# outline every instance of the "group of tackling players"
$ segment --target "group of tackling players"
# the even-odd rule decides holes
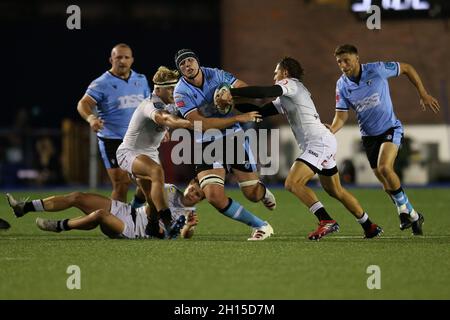
[[[309,92],[303,83],[303,68],[297,60],[287,56],[276,64],[273,86],[249,86],[231,74],[219,69],[201,67],[198,56],[190,49],[179,50],[175,56],[176,71],[161,66],[153,77],[154,90],[151,94],[145,76],[132,70],[133,58],[131,48],[125,44],[117,44],[111,52],[111,69],[92,82],[78,104],[78,111],[97,134],[100,153],[113,186],[111,198],[81,192],[30,201],[18,201],[8,193],[7,198],[17,218],[31,211],[60,211],[74,206],[87,214],[80,218],[60,220],[37,219],[36,223],[41,230],[59,232],[73,229],[88,230],[100,226],[105,235],[115,238],[176,238],[180,233],[183,238],[191,237],[198,219],[194,206],[204,198],[223,215],[253,227],[249,240],[264,240],[273,234],[272,226],[226,195],[224,186],[226,173],[233,174],[246,198],[253,202],[262,202],[270,211],[276,208],[276,198],[259,179],[255,160],[246,139],[242,145],[233,145],[233,150],[227,150],[225,142],[221,159],[211,163],[204,161],[196,166],[196,175],[183,194],[175,185],[165,184],[164,171],[159,161],[158,147],[169,129],[182,128],[194,130],[194,123],[201,124],[202,130],[220,129],[220,136],[201,135],[197,143],[205,150],[216,139],[233,139],[233,135],[243,130],[240,123],[254,122],[266,117],[281,114],[286,117],[299,146],[301,153],[294,163],[285,182],[286,189],[293,193],[319,220],[318,228],[307,236],[311,240],[318,240],[326,235],[339,230],[339,225],[329,214],[307,183],[317,172],[322,186],[327,193],[341,202],[360,224],[367,239],[382,234],[382,228],[372,222],[356,198],[341,185],[335,159],[338,144],[334,135],[346,122],[350,108],[356,112],[364,146],[371,168],[397,207],[401,230],[411,227],[414,235],[421,235],[424,218],[410,203],[393,168],[395,159],[403,137],[402,125],[395,115],[389,93],[388,78],[405,74],[418,91],[422,108],[438,112],[440,107],[437,101],[427,93],[418,74],[410,64],[395,62],[360,63],[357,49],[352,45],[340,45],[335,51],[336,61],[343,74],[336,84],[336,112],[332,125],[322,124]],[[274,98],[272,102],[260,106],[248,103],[239,103],[239,98]],[[130,205],[125,202],[131,179],[137,184],[136,193]],[[223,113],[220,109],[233,104],[243,114]],[[244,161],[236,159],[236,147],[244,150]],[[232,88],[227,90],[216,90],[225,84]],[[231,158],[226,156],[227,152],[235,155]]]

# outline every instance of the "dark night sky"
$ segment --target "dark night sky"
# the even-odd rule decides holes
[[[150,81],[159,64],[174,68],[173,57],[177,50],[184,47],[192,48],[197,51],[203,65],[220,66],[220,20],[218,2],[212,1],[193,1],[188,5],[181,1],[157,2],[154,11],[152,5],[146,4],[145,10],[140,10],[139,4],[130,5],[127,1],[127,7],[111,5],[108,17],[102,8],[86,7],[81,2],[81,30],[67,30],[66,20],[69,15],[64,10],[69,5],[47,6],[52,1],[42,2],[35,2],[33,8],[14,7],[8,14],[4,13],[1,22],[3,43],[11,46],[2,46],[3,65],[5,78],[2,85],[3,107],[7,116],[0,118],[1,127],[10,126],[16,110],[20,108],[27,108],[33,116],[32,121],[33,125],[59,127],[61,120],[65,117],[80,119],[75,107],[91,81],[100,75],[110,67],[108,60],[111,48],[117,43],[124,42],[130,45],[134,52],[135,61],[133,69],[146,75]],[[147,12],[148,18],[136,18],[136,12]]]

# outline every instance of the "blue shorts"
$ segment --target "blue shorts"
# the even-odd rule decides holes
[[[248,138],[246,137],[241,146],[235,139],[230,136],[225,137],[227,138],[223,138],[222,145],[223,149],[221,155],[216,155],[214,163],[206,163],[202,156],[202,163],[197,165],[196,166],[196,172],[197,174],[203,171],[220,168],[226,169],[226,172],[232,172],[234,168],[234,170],[245,172],[257,172],[257,165],[256,160],[253,155]],[[232,144],[233,149],[227,151],[227,146],[226,139],[233,139]],[[212,142],[202,142],[202,153]],[[230,162],[227,161],[227,153],[231,153],[229,152],[233,152],[233,156]],[[239,159],[238,153],[238,148],[243,151],[243,159]]]
[[[122,142],[122,140],[120,139],[111,139],[100,137],[98,137],[98,144],[100,155],[102,159],[106,169],[117,168],[119,168],[118,162],[116,157],[116,153],[118,148]]]

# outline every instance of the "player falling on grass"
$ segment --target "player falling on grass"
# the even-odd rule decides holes
[[[200,67],[197,55],[191,49],[182,49],[175,54],[175,63],[182,76],[174,91],[174,96],[177,107],[183,117],[192,122],[201,122],[202,130],[215,129],[222,129],[222,135],[217,139],[227,139],[224,128],[233,133],[243,130],[238,122],[246,122],[255,121],[260,117],[257,111],[239,115],[228,114],[224,115],[220,113],[214,104],[213,97],[215,90],[224,82],[237,87],[247,85],[229,73],[219,69]],[[233,142],[234,148],[245,148],[245,163],[239,163],[235,158],[231,163],[226,161],[226,154],[235,150],[225,150],[227,144],[223,143],[223,158],[213,163],[206,163],[202,156],[202,164],[196,166],[197,177],[209,203],[225,216],[253,227],[252,236],[247,240],[263,240],[273,235],[273,229],[267,222],[262,220],[249,211],[236,201],[226,196],[224,186],[226,171],[232,172],[237,179],[240,187],[246,198],[253,202],[261,201],[268,209],[273,210],[276,205],[275,197],[259,179],[256,169],[256,164],[252,161],[248,143],[237,147]],[[213,139],[205,133],[200,141],[195,141],[202,144],[203,151]]]
[[[156,233],[150,230],[148,212],[155,208],[149,210],[144,207],[134,208],[130,205],[101,195],[90,193],[74,192],[69,194],[28,201],[18,201],[11,194],[7,194],[7,199],[16,217],[21,217],[30,212],[59,212],[74,207],[81,210],[86,216],[71,219],[55,220],[37,218],[36,223],[39,228],[45,231],[59,232],[73,230],[91,230],[99,226],[104,234],[112,238],[146,238],[150,237],[165,238],[165,225],[161,221]],[[174,221],[176,221],[176,228],[181,229],[181,237],[186,238],[192,237],[194,228],[198,221],[195,205],[205,197],[197,181],[193,179],[183,193],[175,185],[165,184],[165,191]]]
[[[348,109],[352,109],[356,112],[364,146],[371,168],[385,190],[396,205],[400,220],[400,229],[404,230],[412,226],[413,235],[423,235],[422,226],[424,219],[423,215],[414,209],[402,187],[400,180],[394,169],[394,163],[403,139],[403,128],[401,123],[394,113],[389,91],[388,78],[405,74],[418,91],[421,105],[424,111],[427,107],[437,114],[440,108],[438,101],[428,93],[415,69],[409,64],[397,62],[380,62],[361,64],[359,60],[358,52],[355,46],[347,44],[336,47],[335,54],[337,63],[343,74],[337,82],[336,89],[336,113],[330,129],[334,134],[343,127],[348,118]]]
[[[90,84],[85,94],[78,103],[77,108],[79,113],[89,124],[92,130],[97,133],[99,151],[113,187],[111,197],[116,200],[126,202],[128,190],[131,181],[127,173],[119,167],[116,157],[116,151],[124,136],[131,118],[139,103],[150,95],[148,83],[145,75],[138,73],[131,69],[134,60],[132,50],[128,45],[122,43],[117,45],[112,49],[110,58],[111,68]],[[134,198],[132,203],[136,206],[142,205],[145,201],[138,191]],[[97,116],[93,111],[97,109]]]
[[[168,127],[173,128],[193,128],[191,122],[171,114],[168,110],[174,111],[174,106],[173,91],[179,77],[178,71],[161,66],[153,76],[154,90],[151,97],[143,101],[138,107],[131,118],[128,129],[125,135],[122,143],[117,150],[117,158],[120,168],[127,172],[135,178],[140,188],[144,193],[147,203],[155,206],[157,215],[152,215],[150,225],[157,229],[159,218],[163,221],[166,227],[165,229],[171,232],[170,227],[172,223],[172,215],[169,207],[164,195],[164,172],[159,159],[159,153],[158,149],[164,137]]]
[[[335,159],[337,148],[336,138],[321,122],[309,92],[302,82],[303,70],[299,62],[293,58],[285,57],[277,64],[274,77],[275,85],[271,86],[252,86],[232,89],[224,92],[222,98],[216,97],[226,104],[231,103],[232,96],[252,98],[258,98],[279,97],[275,100],[263,106],[260,110],[261,115],[268,116],[279,114],[285,115],[290,125],[299,146],[301,153],[294,163],[285,182],[285,187],[300,199],[319,220],[318,228],[307,236],[311,240],[318,240],[326,235],[339,230],[339,225],[328,213],[313,191],[306,185],[317,172],[322,186],[327,193],[338,200],[355,216],[362,227],[366,238],[373,238],[381,233],[382,229],[371,221],[355,197],[351,194],[341,185]],[[242,105],[239,109],[244,109]]]

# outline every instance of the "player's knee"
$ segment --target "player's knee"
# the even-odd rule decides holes
[[[95,221],[100,221],[110,213],[103,209],[99,209],[90,214],[90,217]]]
[[[150,178],[151,176],[152,181],[157,180],[162,180],[164,175],[164,173],[162,167],[158,166],[153,166],[155,167],[150,168],[149,172]]]
[[[294,182],[290,179],[286,179],[284,185],[285,189],[289,191],[289,192],[293,192],[294,184]]]
[[[285,181],[285,188],[290,192],[295,192],[293,191],[297,188],[300,188],[304,186],[306,184],[299,180],[295,180],[288,177]]]
[[[324,187],[324,188],[328,195],[336,199],[341,199],[343,196],[343,190],[342,188],[330,187],[331,188]]]
[[[253,202],[257,202],[261,200],[261,197],[258,197],[258,195],[257,188],[254,188],[254,189],[250,191],[244,192],[244,195],[249,201]]]
[[[393,168],[391,168],[391,166],[386,164],[382,164],[377,167],[378,171],[383,177],[387,177],[388,176],[393,172]]]
[[[249,200],[253,202],[257,202],[261,200],[261,196],[259,196],[263,190],[264,192],[264,187],[260,182],[259,180],[249,180],[251,181],[247,181],[240,183],[239,184],[239,185],[245,197]]]
[[[206,195],[207,200],[210,204],[216,208],[222,208],[226,206],[228,202],[228,199],[225,194],[224,190],[209,190],[209,192],[205,193]]]
[[[66,196],[66,198],[70,203],[72,205],[80,204],[83,200],[84,196],[84,193],[80,192],[72,192]]]

